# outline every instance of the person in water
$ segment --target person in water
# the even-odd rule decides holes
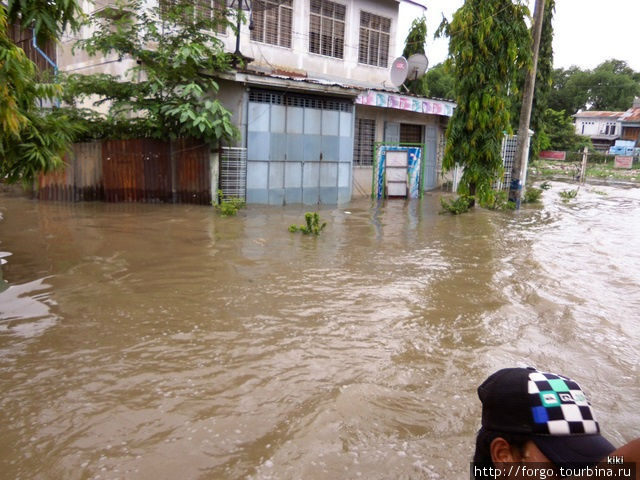
[[[615,468],[615,472],[627,473],[632,470],[631,476],[623,477],[618,474],[610,478],[640,478],[634,464],[640,460],[640,439],[634,440],[617,450],[602,434],[592,408],[585,394],[576,382],[565,376],[539,371],[533,368],[506,368],[493,373],[477,388],[482,407],[482,423],[476,438],[476,448],[471,469],[471,477],[476,479],[489,478],[515,478],[538,479],[567,477],[576,478],[604,478]]]

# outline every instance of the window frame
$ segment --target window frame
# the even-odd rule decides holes
[[[344,60],[345,41],[347,10],[347,5],[329,0],[310,0],[309,23],[309,38],[308,49],[309,53],[337,59]],[[317,51],[313,51],[314,34],[317,35]],[[331,7],[331,17],[325,13],[325,7]],[[336,27],[341,27],[341,32],[340,37],[336,37],[336,31]],[[320,12],[314,12],[314,3],[319,7]],[[330,27],[330,32],[323,34],[328,24]],[[317,31],[314,31],[314,19],[317,24]],[[326,48],[326,40],[329,39],[329,48]],[[342,19],[338,18],[341,14]],[[341,12],[337,11],[341,8]],[[335,41],[339,39],[339,43]]]
[[[375,149],[376,120],[374,119],[363,117],[356,117],[355,121],[354,132],[353,165],[366,167],[373,166],[373,157]],[[364,142],[361,140],[368,140],[368,137],[364,137],[370,133],[371,142]],[[366,130],[362,128],[361,122],[368,124]],[[363,152],[366,155],[363,162]]]
[[[253,0],[261,3],[272,4],[272,8],[254,10],[252,14],[254,27],[250,33],[250,40],[254,42],[261,43],[268,45],[290,49],[292,48],[293,32],[293,19],[294,13],[293,4],[293,0],[284,0],[288,3],[279,3],[275,0]],[[288,15],[288,33],[283,26],[283,22],[287,22]],[[277,12],[274,19],[273,12]],[[270,41],[275,37],[275,41]]]
[[[360,10],[359,40],[358,47],[358,63],[364,65],[385,68],[389,67],[389,53],[391,45],[391,35],[392,19],[370,12],[364,10]],[[366,37],[366,47],[363,48],[363,41]],[[368,19],[367,24],[363,24],[365,18]],[[375,57],[375,61],[372,61],[372,57]],[[385,41],[383,46],[383,39]]]

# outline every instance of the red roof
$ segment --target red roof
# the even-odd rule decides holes
[[[574,117],[579,118],[604,118],[617,119],[622,116],[626,112],[612,111],[583,111],[575,114]]]
[[[640,122],[640,107],[635,107],[628,110],[620,117],[620,121],[625,122],[631,123],[635,123]]]

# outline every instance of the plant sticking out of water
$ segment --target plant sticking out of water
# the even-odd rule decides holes
[[[605,196],[609,194],[608,193],[604,191],[598,190],[592,190],[593,193],[599,195]]]
[[[565,203],[577,197],[578,191],[580,189],[575,189],[571,190],[564,190],[558,193],[562,200]]]
[[[522,203],[534,203],[539,202],[543,192],[542,188],[528,187],[526,190],[524,195],[522,199]]]
[[[508,192],[504,191],[494,191],[492,195],[488,197],[485,201],[481,203],[482,207],[492,210],[515,210],[516,204],[508,199]]]
[[[289,231],[294,233],[299,231],[306,235],[311,234],[317,236],[327,226],[326,222],[320,223],[320,218],[318,212],[305,212],[305,219],[306,225],[302,225],[298,226],[294,224],[289,226]]]
[[[218,194],[219,204],[215,205],[216,210],[223,216],[233,216],[237,214],[238,210],[244,207],[246,203],[243,199],[235,197],[225,196],[222,191],[223,190],[218,190]]]
[[[540,186],[541,189],[547,191],[545,190],[549,190],[551,187],[551,186],[550,182],[546,181],[544,181]]]
[[[450,201],[441,196],[440,201],[442,209],[441,214],[449,213],[453,215],[458,215],[469,211],[473,203],[473,197],[465,195],[461,195],[455,199]]]

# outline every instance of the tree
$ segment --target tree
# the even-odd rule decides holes
[[[549,97],[548,106],[557,111],[563,110],[571,115],[575,113],[580,109],[585,109],[589,98],[587,85],[588,81],[588,73],[575,66],[573,66],[568,69],[555,69],[552,76],[553,80],[552,90]]]
[[[441,63],[429,69],[423,78],[427,88],[427,96],[446,99],[451,99],[455,98],[455,77],[450,73],[449,69],[445,63]]]
[[[136,59],[136,63],[121,77],[107,74],[85,75],[70,75],[67,80],[67,100],[73,103],[93,95],[100,97],[93,106],[108,105],[108,114],[103,117],[92,114],[92,120],[101,127],[102,136],[110,136],[115,133],[125,137],[146,137],[163,139],[182,137],[198,138],[216,145],[221,140],[234,138],[237,133],[231,121],[231,114],[215,96],[219,88],[213,74],[230,69],[232,55],[223,52],[223,43],[211,34],[221,22],[226,26],[230,24],[224,15],[211,17],[194,10],[190,4],[178,2],[169,4],[162,9],[145,10],[143,1],[137,0],[128,3],[118,2],[108,11],[108,18],[92,18],[95,33],[91,37],[78,43],[77,48],[82,48],[91,55],[116,53],[120,58]]]
[[[34,33],[39,41],[59,38],[67,28],[77,31],[80,27],[84,18],[84,14],[79,4],[74,0],[57,1],[9,0],[6,12],[9,24],[18,24],[24,29],[33,29]]]
[[[24,51],[11,42],[7,34],[9,24],[15,22],[26,28],[31,28],[38,37],[46,39],[60,35],[66,25],[77,28],[80,9],[75,0],[68,0],[62,5],[56,2],[10,2],[7,9],[0,3],[0,128],[0,181],[30,183],[40,171],[46,172],[62,166],[62,156],[80,130],[79,126],[59,111],[39,108],[38,103],[44,100],[54,101],[61,93],[60,85],[53,83],[43,84],[37,82],[36,67],[27,57]]]
[[[536,79],[530,124],[530,129],[533,130],[534,134],[531,140],[530,151],[530,157],[537,157],[539,153],[543,148],[547,148],[545,141],[545,128],[544,117],[547,107],[552,86],[553,64],[553,27],[552,22],[555,9],[555,0],[546,0],[543,19],[538,61],[536,75]]]
[[[443,164],[445,169],[451,169],[458,165],[465,166],[459,189],[460,193],[477,197],[481,202],[492,204],[496,196],[492,186],[502,171],[501,144],[505,131],[510,131],[510,110],[511,96],[517,88],[517,72],[531,61],[530,44],[530,35],[524,19],[528,14],[528,9],[522,3],[509,0],[466,0],[464,4],[454,15],[451,23],[440,27],[450,36],[449,61],[456,65],[453,71],[456,81],[456,97],[457,107],[447,129],[447,142]]]
[[[602,63],[593,70],[582,70],[575,66],[568,69],[558,69],[553,72],[553,86],[548,103],[549,107],[557,111],[564,110],[571,115],[581,109],[615,111],[625,111],[631,106],[635,96],[640,95],[640,73],[635,72],[623,61],[612,59]]]
[[[584,146],[591,147],[591,142],[589,138],[578,135],[575,131],[575,127],[570,117],[563,111],[556,111],[549,108],[545,110],[543,121],[545,125],[544,140],[545,148],[551,148],[555,150],[574,152],[581,151]]]
[[[594,69],[589,78],[589,99],[591,104],[589,109],[596,110],[624,111],[631,107],[634,97],[640,94],[640,83],[634,79],[634,71],[623,61],[613,59],[604,62]]]
[[[412,54],[425,54],[425,47],[427,32],[426,18],[424,17],[414,19],[405,42],[405,46],[403,51],[402,56],[408,59]],[[409,80],[405,81],[404,86],[413,94],[421,96],[426,96],[429,94],[428,87],[425,80],[425,76],[422,76],[414,80]]]

